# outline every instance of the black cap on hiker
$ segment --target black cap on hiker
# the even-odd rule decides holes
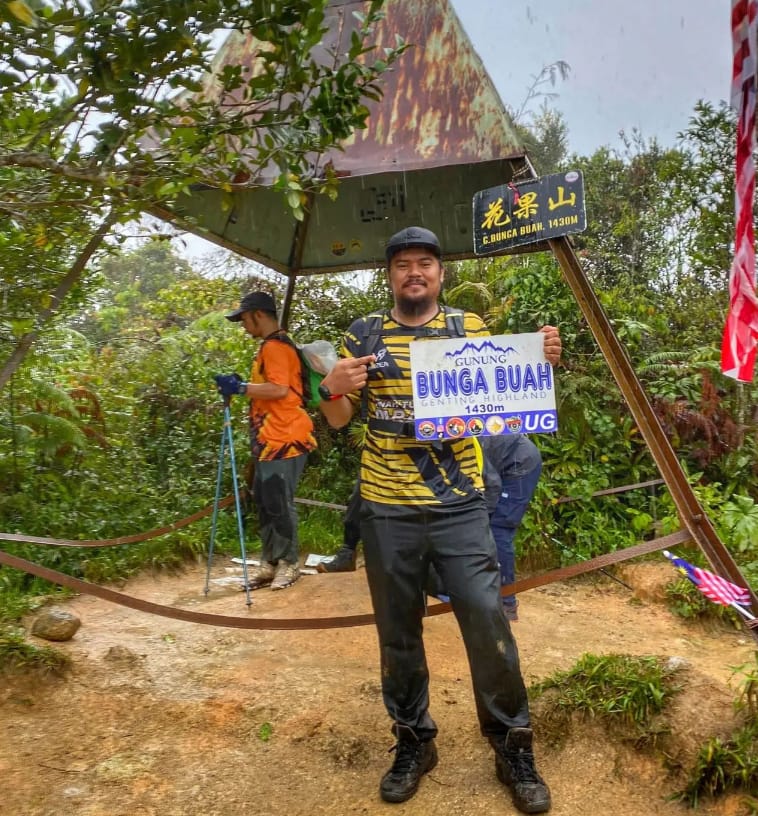
[[[229,314],[225,315],[226,319],[235,322],[241,322],[243,312],[263,311],[271,313],[276,317],[276,307],[274,299],[271,294],[261,291],[249,293],[243,297],[238,308]]]
[[[422,248],[431,250],[437,258],[441,258],[441,249],[439,241],[436,235],[431,231],[425,228],[412,226],[414,227],[408,227],[394,234],[389,240],[386,245],[386,259],[388,267],[395,254],[406,249]]]

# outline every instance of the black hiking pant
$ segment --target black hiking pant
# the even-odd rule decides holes
[[[256,463],[253,486],[253,498],[257,509],[259,521],[259,531],[262,542],[261,560],[276,564],[280,559],[292,563],[299,563],[298,516],[294,500],[296,488],[307,460],[307,453],[290,458],[271,460],[258,460]]]
[[[396,725],[411,728],[419,740],[432,739],[438,730],[429,713],[429,676],[422,636],[428,566],[433,563],[446,589],[465,644],[481,731],[489,739],[503,738],[510,728],[529,726],[528,702],[515,642],[503,610],[500,594],[500,573],[484,500],[477,498],[452,511],[379,504],[367,501],[362,502],[361,529],[368,579],[379,638],[384,705]]]
[[[355,485],[347,504],[343,524],[343,549],[356,550],[358,545],[361,540],[360,523],[361,506],[360,485],[359,479]]]

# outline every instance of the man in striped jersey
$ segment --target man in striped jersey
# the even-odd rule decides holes
[[[422,776],[437,764],[436,725],[429,713],[428,672],[422,638],[426,580],[430,564],[434,565],[448,593],[467,649],[480,728],[495,750],[497,777],[510,788],[513,801],[524,813],[540,813],[550,809],[550,791],[535,769],[527,698],[515,642],[501,604],[498,562],[483,494],[481,470],[472,438],[424,441],[415,439],[409,343],[420,340],[456,336],[454,316],[438,303],[444,277],[439,240],[429,229],[411,226],[393,235],[386,247],[387,273],[395,305],[384,315],[372,315],[353,321],[344,338],[340,361],[325,378],[320,389],[322,410],[332,427],[347,425],[367,389],[368,432],[361,460],[361,534],[380,647],[383,695],[397,741],[394,764],[381,780],[380,795],[387,802],[403,802],[415,794]],[[543,327],[545,358],[554,364],[560,359],[561,343],[557,328]],[[466,337],[488,336],[483,320],[471,312],[456,316]]]

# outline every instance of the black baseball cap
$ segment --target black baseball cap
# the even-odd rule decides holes
[[[241,300],[238,308],[229,314],[225,315],[226,319],[235,322],[241,322],[243,312],[264,311],[276,315],[276,306],[273,296],[266,292],[259,291],[246,294]]]
[[[431,231],[422,227],[411,226],[399,231],[392,236],[388,241],[386,245],[386,259],[388,267],[395,254],[405,249],[422,248],[431,250],[437,258],[441,258],[441,249],[439,241],[436,235]]]

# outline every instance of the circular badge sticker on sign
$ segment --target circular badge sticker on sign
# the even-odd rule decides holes
[[[418,431],[421,437],[425,438],[429,438],[435,435],[436,430],[435,427],[435,423],[431,420],[424,420],[418,423]]]
[[[520,433],[522,426],[522,420],[520,416],[516,415],[512,415],[507,417],[505,421],[508,428],[511,433]]]
[[[468,420],[467,426],[469,433],[474,436],[478,436],[483,432],[484,428],[484,424],[482,420],[478,417],[474,417]]]
[[[485,423],[486,430],[491,435],[501,435],[505,427],[505,422],[501,416],[497,415],[493,415],[488,417]]]
[[[461,437],[465,433],[466,427],[466,423],[461,417],[450,417],[446,423],[446,430],[448,435],[453,438]]]

